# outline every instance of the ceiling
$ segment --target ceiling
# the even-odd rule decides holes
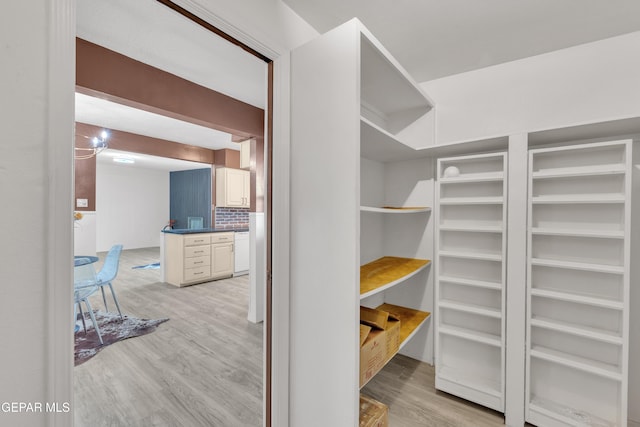
[[[207,168],[211,168],[211,165],[187,161],[134,153],[111,149],[107,149],[97,155],[97,165],[108,165],[126,168],[134,167],[137,168],[150,169],[165,172]],[[124,159],[135,163],[119,163],[116,161]]]
[[[322,33],[357,16],[419,83],[425,81],[519,59],[640,30],[640,1],[636,0],[481,0],[325,0],[321,1],[301,0],[282,0],[317,30]]]
[[[265,62],[187,19],[155,0],[77,0],[77,36],[81,38],[234,98],[259,108],[264,108],[267,93],[266,89],[267,69]],[[102,99],[76,93],[76,121],[112,129],[213,149],[231,148],[239,151],[239,144],[231,142],[231,134],[156,114],[136,109]],[[137,160],[134,166],[167,170],[183,170],[189,163],[136,154]],[[99,157],[99,162],[112,151],[107,149]],[[201,168],[202,164],[191,164],[193,168]]]

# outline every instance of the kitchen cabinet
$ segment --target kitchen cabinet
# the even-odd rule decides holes
[[[245,170],[223,167],[216,169],[216,207],[229,207],[250,208],[250,172]]]
[[[233,232],[221,232],[219,233],[206,233],[184,234],[165,233],[164,240],[164,262],[165,280],[170,284],[181,287],[232,276],[234,268],[233,241]]]
[[[251,150],[251,140],[246,140],[241,142],[240,143],[240,169],[246,170],[250,170]]]

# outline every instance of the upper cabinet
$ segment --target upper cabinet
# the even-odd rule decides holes
[[[240,142],[240,169],[246,170],[250,170],[251,150],[251,139]]]
[[[216,207],[229,207],[250,208],[250,171],[223,167],[216,169]]]

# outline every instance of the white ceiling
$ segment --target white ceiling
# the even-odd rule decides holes
[[[206,168],[210,168],[211,165],[193,162],[140,154],[111,149],[106,149],[97,155],[97,166],[106,165],[115,166],[125,168],[140,168],[149,169],[167,172]],[[124,159],[132,159],[135,163],[131,164],[117,163],[113,159]]]
[[[261,60],[185,18],[167,7],[154,0],[78,0],[77,5],[77,36],[137,60],[260,108],[264,108],[266,97],[266,64]],[[76,121],[102,127],[214,149],[226,148],[239,150],[239,144],[231,142],[230,134],[86,95],[76,94]],[[140,157],[136,164],[146,168],[156,161],[156,167],[166,170],[181,170],[187,166],[176,161],[150,156],[143,161],[144,155],[135,155]],[[193,167],[203,167],[197,164]]]
[[[420,82],[498,64],[640,30],[640,0],[399,0],[282,0],[321,33],[357,16],[415,79]]]

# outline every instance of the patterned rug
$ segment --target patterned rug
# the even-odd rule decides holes
[[[169,320],[168,318],[156,319],[157,320],[141,319],[124,315],[122,319],[117,313],[108,313],[97,311],[94,313],[103,339],[103,344],[101,345],[88,313],[85,313],[85,319],[87,330],[86,335],[81,325],[79,332],[75,332],[75,366],[82,364],[94,356],[100,351],[113,343],[126,339],[144,335],[155,331],[157,326]]]

